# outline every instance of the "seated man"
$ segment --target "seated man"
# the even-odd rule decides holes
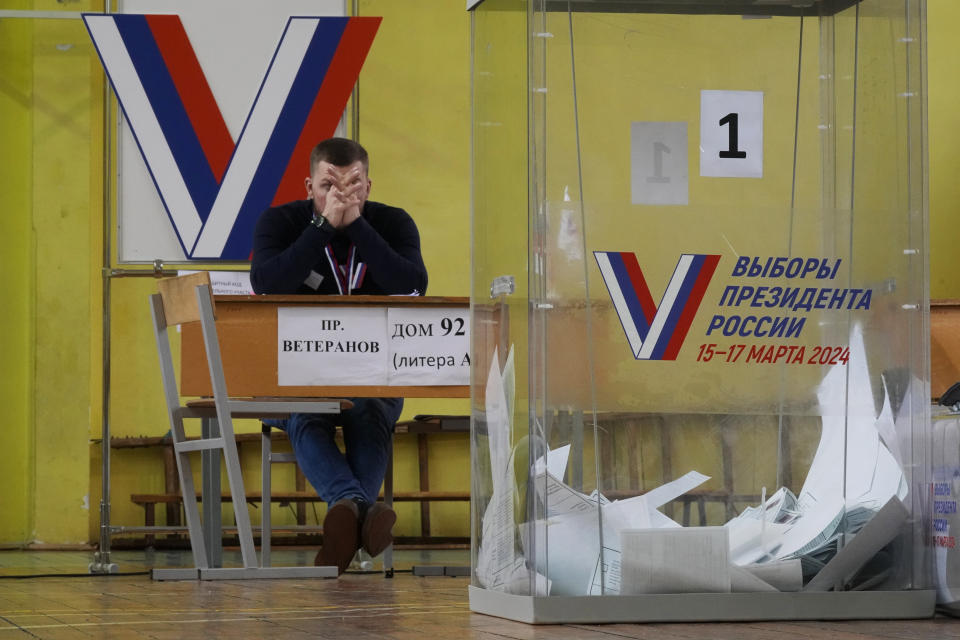
[[[367,200],[371,185],[367,152],[356,141],[333,137],[318,144],[310,155],[310,176],[305,180],[308,198],[269,209],[262,214],[255,228],[251,273],[252,286],[256,293],[283,294],[424,294],[428,277],[420,252],[419,232],[413,220],[404,210]],[[317,565],[336,565],[342,574],[361,545],[372,557],[380,554],[391,543],[396,514],[377,499],[387,466],[391,433],[404,405],[401,398],[352,398],[355,407],[335,417],[300,413],[276,424],[287,432],[300,468],[328,507],[323,526],[323,546],[316,558]],[[336,423],[343,427],[344,449],[341,453],[334,439]]]

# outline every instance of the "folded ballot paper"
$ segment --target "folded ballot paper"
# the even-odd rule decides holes
[[[884,404],[879,414],[875,411],[861,328],[852,328],[849,365],[833,367],[823,379],[817,393],[822,423],[821,438],[799,495],[783,487],[720,527],[681,527],[658,509],[710,479],[694,470],[643,495],[612,502],[596,491],[585,494],[563,483],[570,446],[553,449],[534,463],[532,496],[543,519],[524,521],[514,469],[520,463],[511,453],[513,388],[512,351],[502,371],[495,356],[486,387],[486,415],[493,486],[492,496],[484,511],[476,574],[481,586],[509,593],[536,595],[574,595],[825,590],[882,580],[882,551],[899,533],[908,513],[901,502],[907,496],[907,483],[901,467],[902,432],[899,402],[890,397],[888,380],[884,379]],[[872,576],[854,579],[869,562]]]
[[[817,393],[822,424],[820,441],[799,496],[782,487],[760,506],[746,509],[725,525],[729,534],[732,563],[743,567],[791,559],[800,559],[808,589],[832,588],[851,579],[854,573],[897,536],[907,513],[901,502],[907,495],[907,483],[900,464],[901,437],[896,426],[903,418],[894,414],[886,379],[884,383],[884,404],[878,416],[875,409],[862,332],[858,325],[851,330],[849,366],[833,366],[820,383]],[[830,580],[815,577],[829,566]]]

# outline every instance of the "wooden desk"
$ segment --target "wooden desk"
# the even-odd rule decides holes
[[[430,386],[399,386],[375,385],[353,386],[279,386],[278,381],[278,309],[305,306],[375,306],[385,308],[412,306],[446,307],[459,310],[469,308],[469,299],[461,297],[271,295],[267,296],[214,296],[217,332],[227,390],[231,397],[279,396],[288,397],[426,397],[469,398],[470,385]],[[208,365],[199,323],[182,324],[180,393],[185,396],[212,396]],[[209,566],[221,567],[220,481],[219,457],[202,452],[202,494],[210,498],[203,501],[206,542]],[[204,420],[203,437],[214,437],[220,434],[215,420]]]
[[[236,397],[275,396],[298,397],[426,397],[469,398],[469,385],[444,386],[279,386],[277,359],[277,308],[282,307],[311,306],[379,306],[383,307],[424,306],[469,309],[469,298],[461,297],[264,295],[260,296],[215,296],[216,321],[228,393]],[[185,396],[212,396],[202,338],[198,323],[183,325],[181,345],[181,394]]]
[[[938,399],[949,387],[960,380],[960,300],[952,299],[931,300],[930,309],[931,357],[931,394],[934,399]]]

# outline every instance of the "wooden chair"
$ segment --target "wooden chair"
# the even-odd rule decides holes
[[[233,418],[285,418],[291,413],[337,413],[352,406],[349,400],[284,398],[230,398],[227,393],[215,322],[214,307],[208,272],[161,280],[158,285],[159,293],[151,296],[151,308],[164,389],[185,513],[195,565],[195,569],[153,569],[153,579],[223,579],[313,577],[337,577],[337,567],[269,567],[269,550],[266,563],[258,565],[232,422]],[[234,509],[243,564],[242,568],[210,567],[188,454],[192,451],[223,452]],[[167,327],[200,321],[214,397],[180,404]],[[219,427],[217,435],[196,440],[186,440],[183,423],[184,418],[215,420]],[[209,532],[219,536],[220,532]]]

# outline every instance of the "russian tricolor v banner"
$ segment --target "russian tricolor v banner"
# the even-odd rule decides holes
[[[382,18],[292,17],[288,21],[238,139],[233,141],[181,22],[177,15],[83,14],[83,18],[186,256],[196,259],[248,260],[254,227],[259,214],[269,206],[304,197],[303,178],[307,174],[309,153],[315,143],[333,135]]]
[[[702,254],[682,254],[659,305],[655,305],[635,253],[594,251],[594,255],[635,358],[641,360],[675,360],[698,309],[721,256]]]

